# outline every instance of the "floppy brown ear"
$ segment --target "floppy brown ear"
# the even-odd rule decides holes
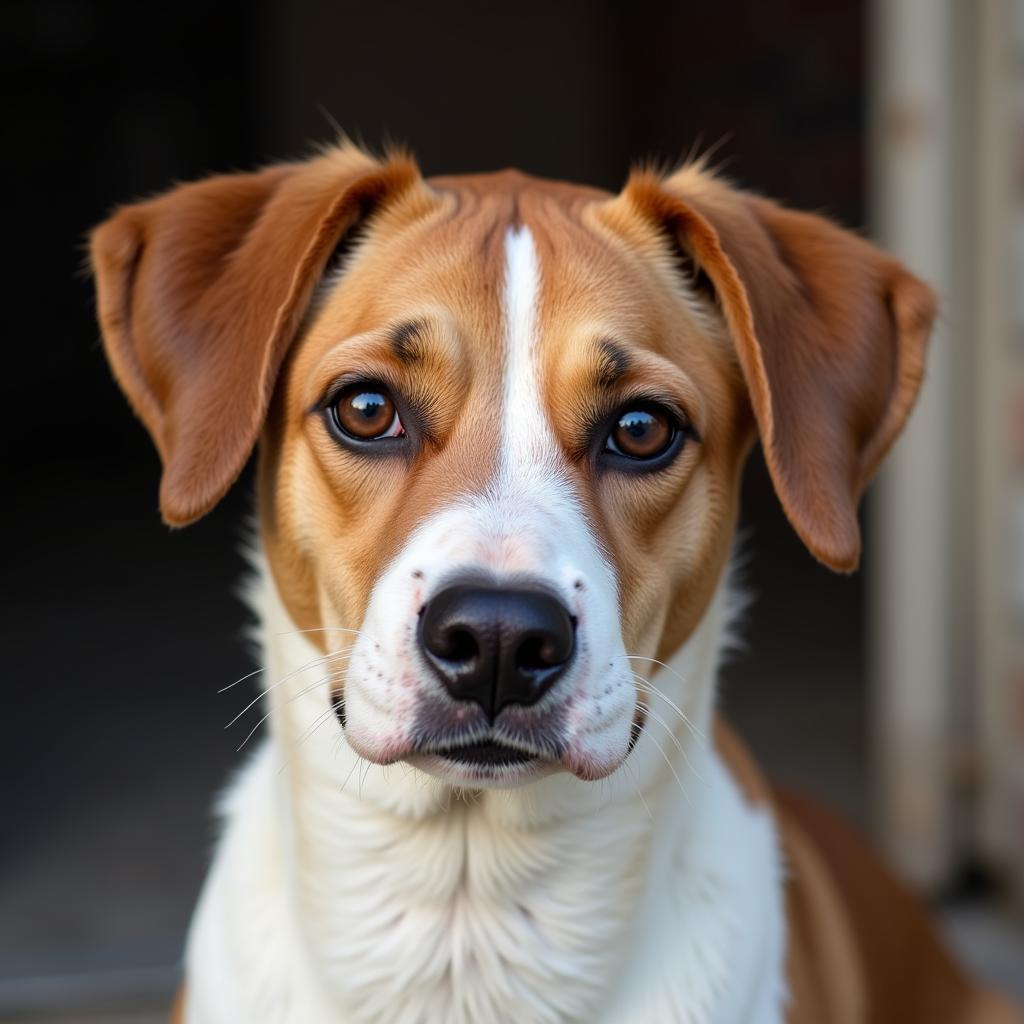
[[[663,181],[647,171],[633,175],[624,194],[644,213],[671,229],[680,245],[710,281],[734,342],[774,486],[789,520],[812,554],[834,570],[850,571],[857,567],[861,544],[856,512],[860,495],[906,421],[922,380],[925,349],[937,306],[934,292],[889,256],[822,217],[788,210],[770,201],[730,188],[698,168],[690,167]]]
[[[164,464],[159,503],[165,522],[184,526],[205,514],[218,502],[243,469],[261,430],[280,366],[298,330],[316,286],[338,241],[370,207],[421,180],[413,161],[400,156],[382,163],[347,145],[306,163],[275,166],[257,173],[225,175],[178,187],[155,199],[123,207],[91,233],[91,252],[104,345],[116,378],[152,436]]]

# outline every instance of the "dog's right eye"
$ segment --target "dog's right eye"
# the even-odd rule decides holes
[[[346,387],[329,403],[328,412],[333,426],[346,438],[359,442],[374,441],[386,438],[400,438],[406,433],[395,403],[387,389],[375,383],[357,383]]]

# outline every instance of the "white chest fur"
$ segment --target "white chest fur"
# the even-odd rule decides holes
[[[289,624],[275,594],[266,586],[261,596],[271,679],[294,675],[270,692],[272,735],[248,764],[225,801],[226,829],[194,920],[187,955],[189,1024],[232,1022],[307,1024],[452,1024],[562,1022],[731,1024],[782,1020],[784,929],[779,858],[771,819],[745,804],[729,774],[697,732],[647,732],[625,766],[603,783],[584,783],[562,773],[518,790],[460,794],[403,764],[384,769],[359,761],[344,743],[318,680],[315,650]],[[725,617],[725,595],[720,593],[696,635],[657,682],[703,733],[709,725],[713,680]]]

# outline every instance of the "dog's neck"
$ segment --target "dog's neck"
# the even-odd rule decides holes
[[[625,766],[604,782],[586,783],[562,772],[520,789],[463,792],[403,764],[380,768],[358,758],[345,742],[327,698],[327,680],[344,670],[344,654],[325,662],[304,633],[296,632],[268,579],[258,595],[264,630],[271,737],[241,786],[272,787],[277,821],[244,841],[276,846],[257,885],[282,889],[288,904],[278,928],[291,934],[305,961],[286,985],[304,990],[265,996],[264,1005],[305,1005],[299,1020],[540,1021],[774,1020],[780,1003],[781,909],[764,905],[764,892],[778,892],[777,861],[770,818],[747,807],[710,745],[714,677],[728,619],[724,586],[686,647],[653,681],[666,697],[654,699],[646,730]],[[232,817],[244,817],[245,795],[239,795]],[[260,969],[264,986],[272,969],[269,962]]]

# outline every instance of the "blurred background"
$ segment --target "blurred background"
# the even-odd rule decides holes
[[[721,4],[608,0],[381,3],[176,0],[173,4],[55,0],[7,0],[0,37],[8,251],[2,401],[6,498],[0,505],[5,663],[0,830],[0,1019],[157,1021],[177,981],[183,936],[212,846],[211,800],[241,759],[235,750],[258,720],[257,708],[224,731],[256,691],[248,685],[216,693],[252,668],[235,587],[245,567],[239,551],[252,494],[248,476],[210,517],[184,532],[170,533],[157,517],[158,458],[112,381],[99,346],[90,283],[82,273],[83,233],[114,205],[202,175],[299,155],[333,135],[332,122],[372,144],[388,138],[408,142],[428,174],[506,167],[618,189],[635,159],[678,160],[697,146],[739,183],[831,216],[880,240],[938,288],[944,300],[924,398],[865,510],[866,562],[859,576],[835,577],[807,556],[780,513],[759,454],[745,478],[744,580],[756,599],[746,625],[747,648],[725,671],[722,702],[770,771],[839,805],[874,837],[898,871],[932,900],[955,946],[977,971],[1024,995],[1024,232],[1024,4],[1010,0],[742,0]]]

